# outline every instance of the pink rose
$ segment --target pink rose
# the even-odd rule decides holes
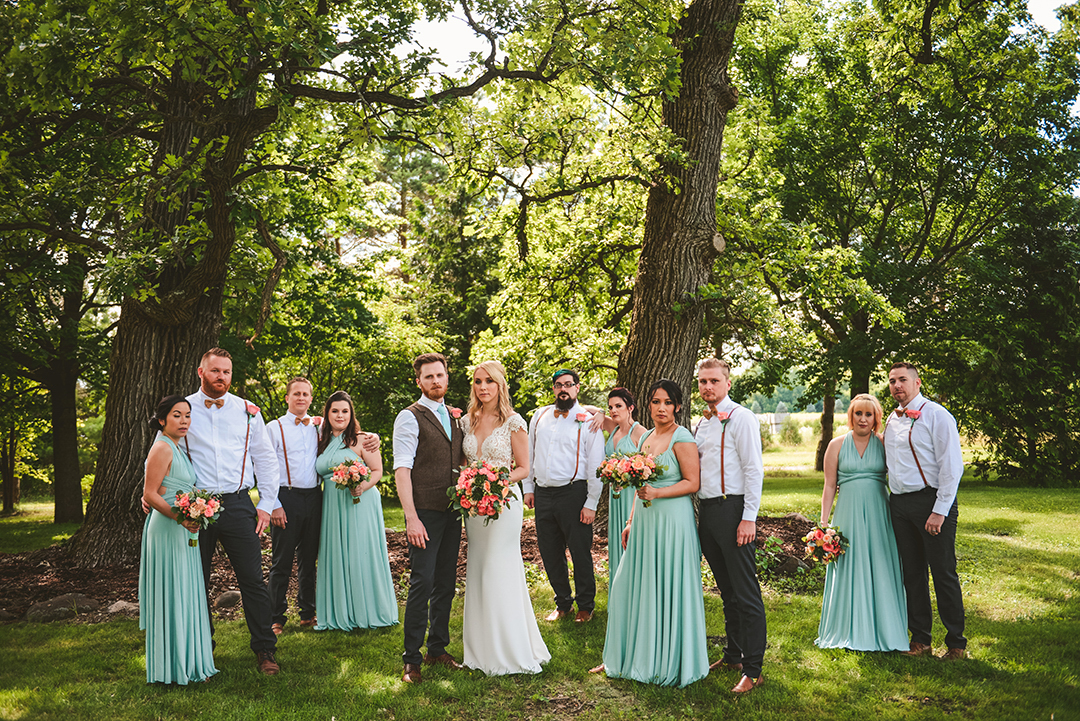
[[[728,412],[718,412],[715,417],[720,421],[723,422],[728,420],[729,416]]]
[[[462,413],[461,409],[451,407],[449,410],[450,414],[454,419],[458,419],[461,417]]]
[[[575,417],[577,422],[583,423],[589,420],[588,414],[583,412],[578,412]]]
[[[314,416],[311,420],[312,424],[317,427],[321,425],[323,418],[320,416]]]
[[[906,415],[914,420],[920,419],[921,415],[921,411],[912,409],[905,411]]]
[[[470,509],[473,504],[469,498],[461,498],[460,503],[461,507],[465,509]]]
[[[250,416],[254,416],[260,412],[259,408],[253,404],[249,402],[245,402],[246,411]]]

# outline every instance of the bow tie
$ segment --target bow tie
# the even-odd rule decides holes
[[[896,416],[901,417],[905,416],[906,412],[906,408],[898,407],[895,411]]]
[[[704,419],[708,420],[717,415],[717,412],[710,407],[707,406],[703,414]]]
[[[569,410],[560,410],[556,409],[554,413],[555,418],[568,418]]]
[[[306,417],[302,419],[300,418],[295,418],[295,425],[299,425],[303,424],[305,426],[309,425],[311,421],[311,417]]]
[[[224,403],[224,399],[220,398],[218,399],[205,399],[204,402],[207,409],[215,406],[219,408],[223,407]]]

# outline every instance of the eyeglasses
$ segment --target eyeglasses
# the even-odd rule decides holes
[[[555,390],[569,389],[579,384],[575,382],[558,382],[553,385]]]

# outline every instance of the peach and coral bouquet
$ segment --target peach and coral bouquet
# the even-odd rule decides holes
[[[350,493],[357,487],[370,479],[371,469],[360,459],[355,460],[341,463],[332,470],[332,478],[337,487]],[[352,497],[353,504],[358,504],[361,498],[357,496]]]
[[[187,492],[177,492],[176,497],[175,510],[178,522],[182,524],[188,521],[197,521],[201,528],[206,528],[218,519],[223,507],[219,497],[204,490],[193,489]],[[193,533],[188,545],[196,548],[198,544],[198,535]]]
[[[474,462],[460,468],[457,484],[447,489],[447,494],[451,500],[450,507],[460,512],[463,518],[474,517],[484,517],[486,526],[491,520],[497,520],[503,508],[509,505],[513,494],[509,477],[511,471],[505,467],[496,467],[486,462]]]
[[[812,558],[826,565],[834,561],[844,554],[848,545],[848,541],[839,530],[831,526],[824,526],[818,525],[802,539],[806,544],[806,558]]]
[[[611,484],[613,497],[618,498],[621,491],[627,488],[640,488],[656,476],[666,470],[666,466],[657,464],[653,455],[649,454],[629,454],[625,455],[617,454],[606,459],[597,470],[596,474],[598,478]],[[652,505],[650,501],[644,501],[643,505],[647,507]]]

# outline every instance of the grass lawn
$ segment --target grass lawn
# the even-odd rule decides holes
[[[221,672],[208,683],[188,688],[168,688],[144,684],[143,637],[136,621],[120,620],[98,625],[16,623],[0,626],[0,719],[527,719],[757,719],[783,721],[810,719],[1080,719],[1080,491],[1008,488],[965,480],[960,490],[959,565],[966,599],[970,660],[952,664],[897,656],[816,649],[815,645],[821,595],[790,595],[766,588],[769,635],[765,686],[742,699],[727,692],[737,679],[732,673],[717,673],[680,691],[589,675],[587,669],[601,662],[607,589],[601,584],[597,617],[587,626],[540,623],[553,659],[538,676],[486,678],[481,673],[430,671],[419,688],[400,683],[401,628],[353,633],[290,631],[278,642],[283,674],[272,679],[257,675],[243,622],[219,623],[216,663]],[[762,512],[774,515],[796,510],[816,519],[822,475],[809,470],[769,471]],[[8,552],[41,545],[58,532],[42,521],[49,511],[35,507],[31,515],[0,520],[0,548]],[[721,600],[705,596],[709,633],[723,633]],[[461,597],[455,603],[451,652],[460,657]],[[541,582],[532,591],[537,613],[550,608],[550,589]],[[387,527],[405,528],[400,509],[386,508]],[[937,624],[933,635],[940,655],[944,630]],[[808,462],[773,464],[767,455],[766,466],[806,466]],[[710,645],[710,659],[719,658],[719,649]]]

